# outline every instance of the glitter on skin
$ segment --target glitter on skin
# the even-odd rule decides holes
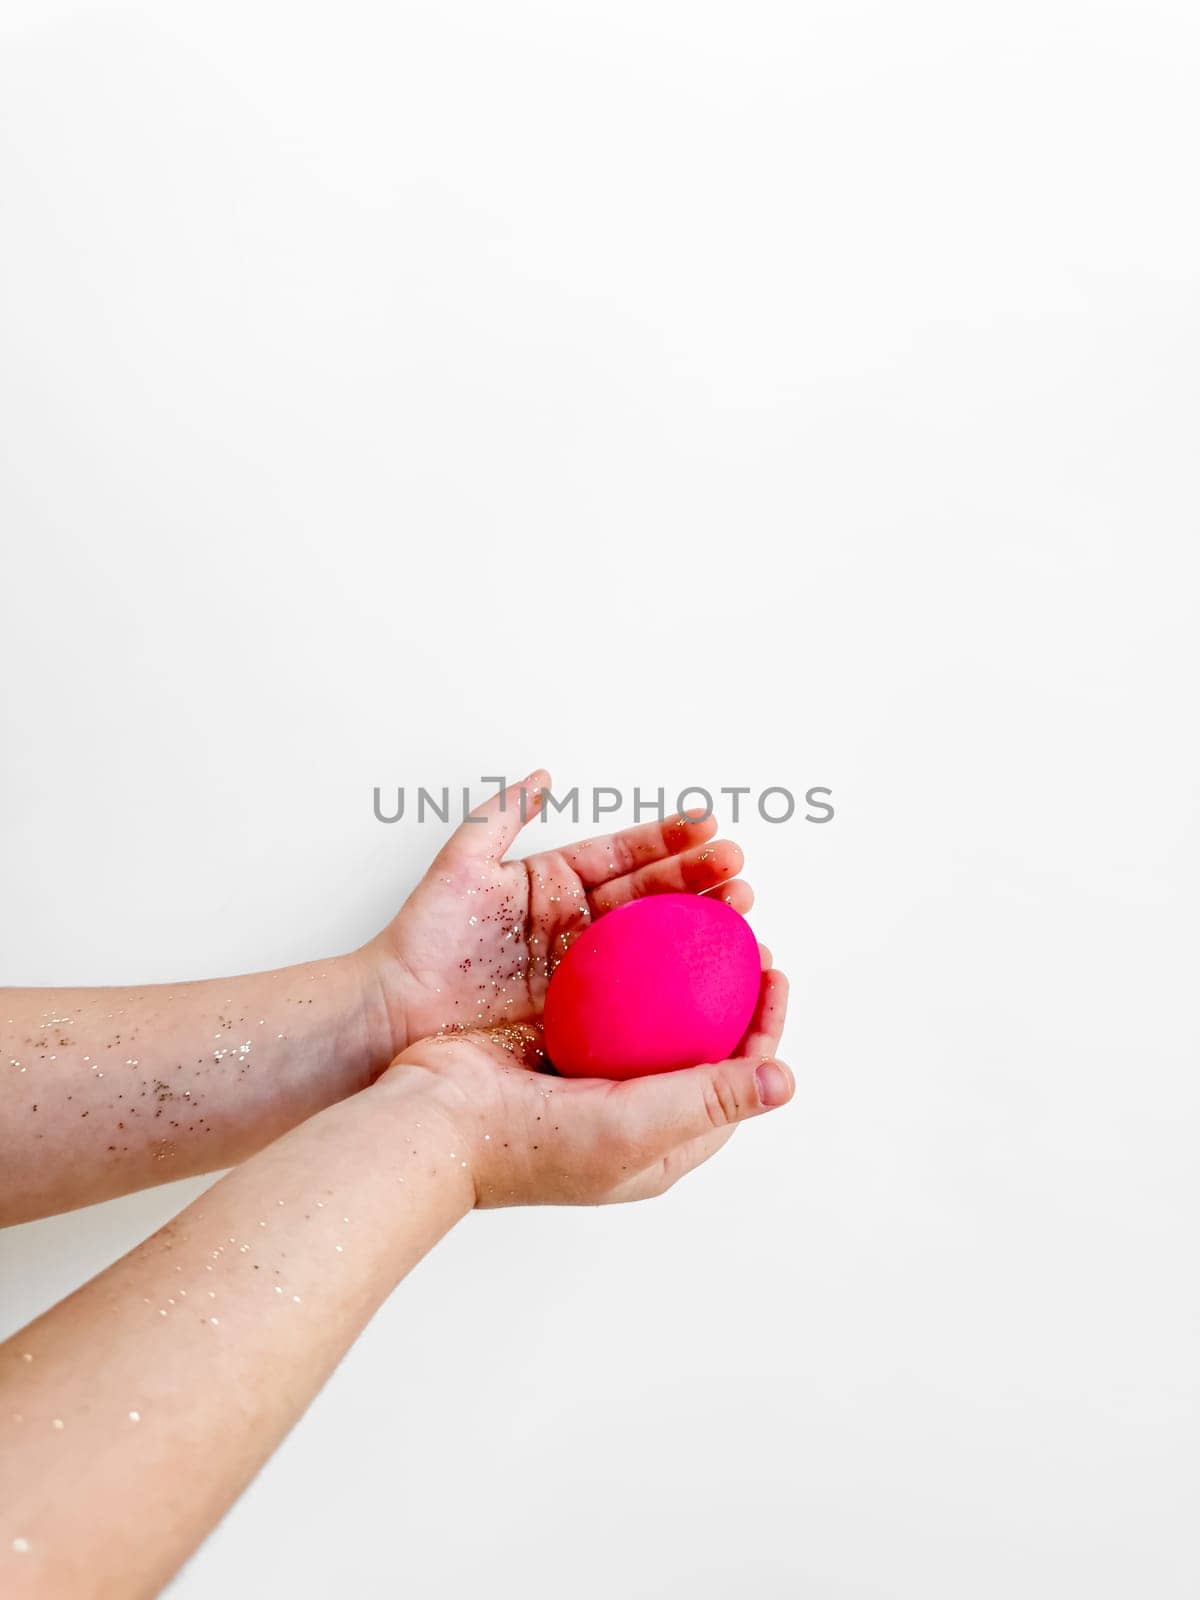
[[[51,1426],[56,1431],[63,1431],[65,1425],[62,1419],[56,1418],[52,1420]]]
[[[15,1553],[27,1553],[30,1549],[30,1545],[28,1540],[22,1537],[13,1538],[12,1544],[12,1548]]]
[[[140,1412],[136,1410],[131,1410],[128,1414],[129,1420],[134,1423],[140,1422],[141,1418]]]

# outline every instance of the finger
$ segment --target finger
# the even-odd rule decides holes
[[[735,877],[745,860],[740,847],[730,839],[705,844],[635,870],[598,886],[589,897],[594,915],[600,915],[630,901],[657,893],[702,892]]]
[[[706,897],[723,902],[744,916],[752,909],[755,897],[754,892],[749,883],[742,879],[734,879],[711,890],[703,891]]]
[[[473,810],[451,836],[444,848],[444,854],[457,859],[500,860],[511,846],[521,830],[539,811],[543,802],[543,793],[550,785],[550,776],[544,769],[537,769],[521,782],[511,785]]]
[[[677,815],[660,822],[648,823],[565,847],[561,853],[586,888],[591,889],[644,865],[675,855],[710,840],[718,829],[714,816],[694,820],[682,815]]]
[[[778,1049],[786,1018],[789,988],[787,977],[780,971],[769,969],[763,972],[757,1006],[739,1052],[743,1056],[756,1059],[774,1056]]]
[[[760,942],[759,947],[760,960],[763,972],[770,970],[773,964],[773,958],[772,953],[769,948]]]
[[[736,1130],[736,1126],[727,1126],[678,1146],[611,1192],[606,1197],[606,1203],[617,1203],[655,1197],[665,1192],[683,1177],[708,1160],[729,1142]]]
[[[741,1056],[724,1062],[629,1080],[613,1086],[609,1094],[610,1113],[619,1121],[618,1136],[646,1155],[646,1165],[682,1144],[778,1108],[792,1098],[795,1082],[789,1069],[777,1060]]]

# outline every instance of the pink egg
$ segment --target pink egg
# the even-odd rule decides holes
[[[602,916],[577,938],[551,978],[544,1009],[544,1043],[553,1066],[565,1076],[622,1079],[726,1059],[736,1050],[753,1015],[760,986],[761,965],[756,937],[742,916],[719,900],[687,894],[660,894],[630,902]]]

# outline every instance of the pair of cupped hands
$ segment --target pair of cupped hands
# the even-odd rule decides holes
[[[553,1073],[542,1046],[540,1020],[550,975],[573,940],[592,920],[633,899],[665,891],[714,895],[744,915],[753,903],[753,890],[739,876],[743,853],[733,841],[716,839],[717,822],[680,815],[512,861],[504,859],[523,826],[537,816],[550,778],[538,770],[482,805],[454,832],[396,918],[357,954],[387,1016],[395,1058],[369,1092],[416,1103],[411,1115],[444,1138],[456,1164],[471,1173],[477,1205],[599,1203],[647,1198],[662,1192],[725,1145],[739,1122],[787,1103],[795,1089],[791,1071],[775,1058],[786,1014],[787,982],[761,944],[762,974],[756,1011],[734,1059],[626,1081],[562,1078]]]

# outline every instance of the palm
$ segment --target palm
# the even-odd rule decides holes
[[[472,1158],[478,1205],[489,1206],[526,1202],[587,1203],[632,1200],[657,1194],[717,1151],[729,1139],[735,1121],[759,1107],[748,1080],[756,1064],[776,1052],[786,1012],[787,984],[780,973],[767,969],[762,973],[758,1006],[733,1060],[627,1083],[549,1076],[538,1022],[511,1022],[486,1029],[470,1028],[425,1038],[401,1055],[393,1070],[401,1074],[414,1063],[436,1074],[452,1092],[454,1143],[447,1155],[465,1165],[464,1146]],[[722,1079],[723,1091],[712,1089],[713,1078]]]
[[[550,973],[575,936],[595,917],[626,901],[657,891],[717,892],[744,913],[753,899],[747,884],[730,881],[741,865],[741,851],[730,841],[711,842],[716,823],[676,817],[511,861],[502,859],[521,828],[520,792],[525,787],[528,816],[537,815],[536,794],[550,783],[547,774],[537,773],[480,809],[456,831],[382,939],[398,966],[408,1037],[421,1037],[447,1029],[491,1027],[528,1021],[540,1016]]]

